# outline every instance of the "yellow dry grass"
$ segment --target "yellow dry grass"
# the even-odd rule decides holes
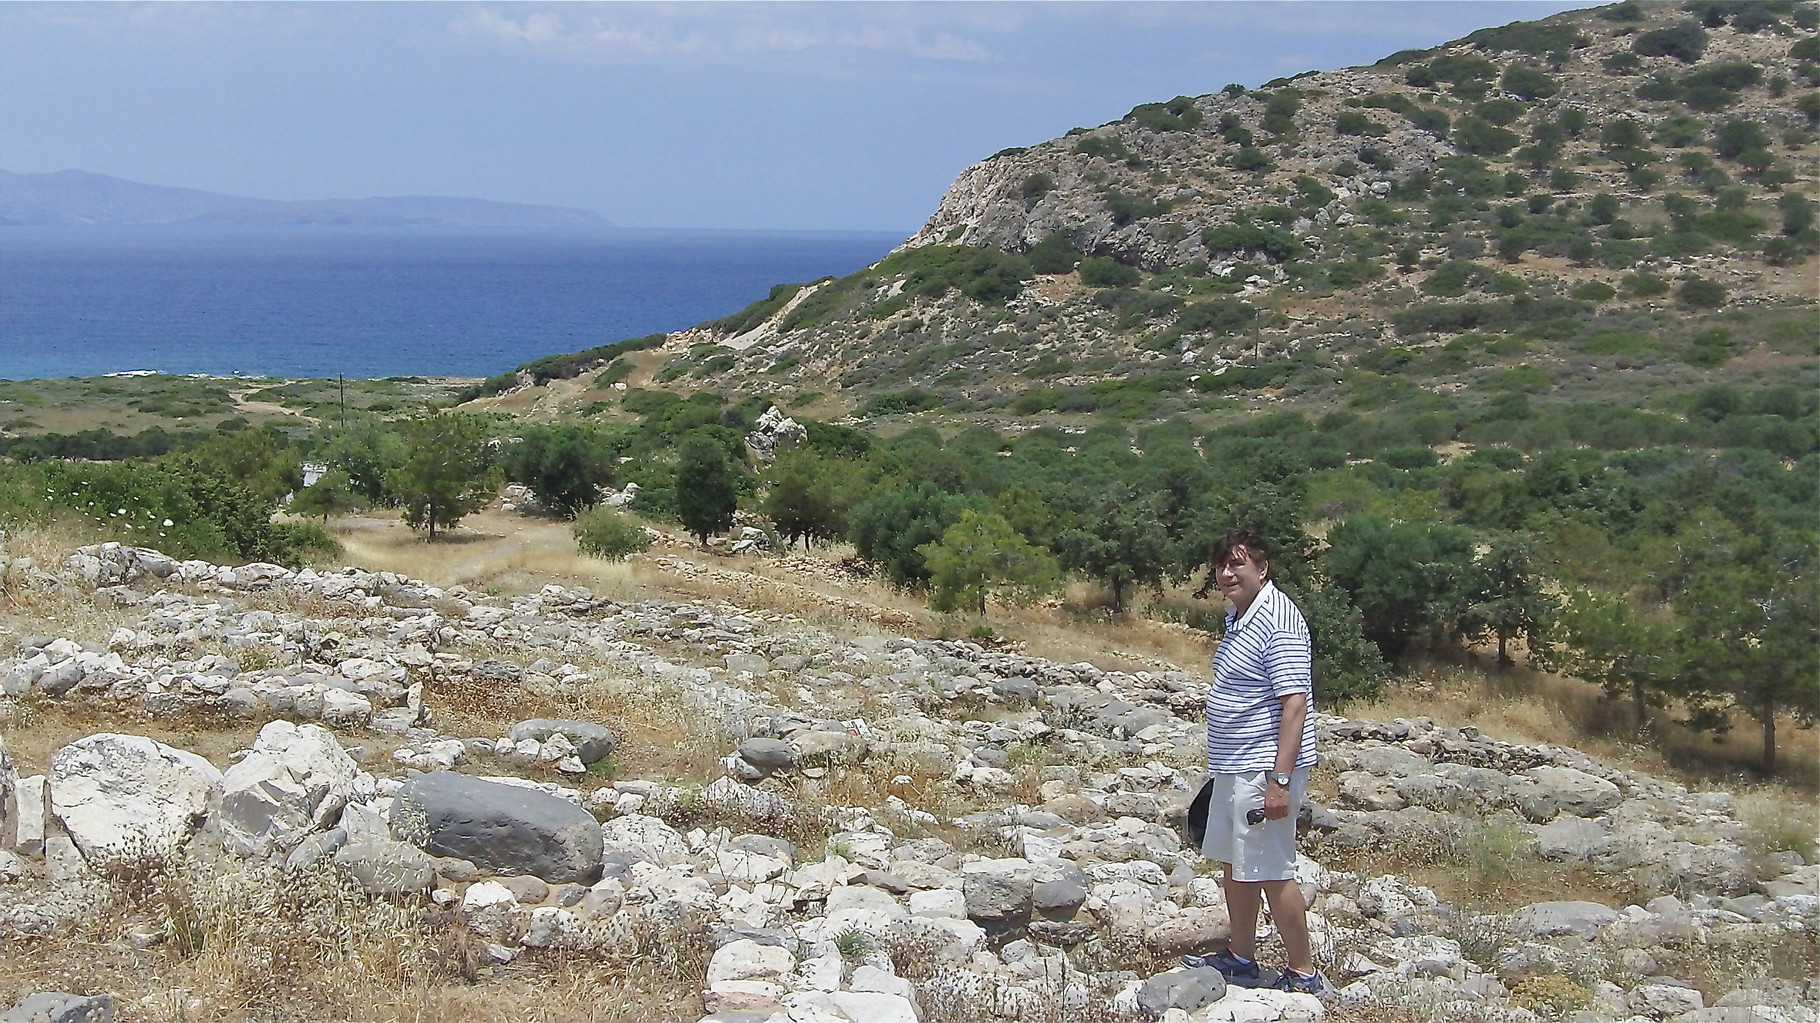
[[[1671,714],[1653,712],[1646,725],[1638,729],[1630,706],[1612,702],[1595,685],[1518,666],[1501,671],[1444,665],[1418,665],[1390,685],[1379,700],[1346,708],[1350,716],[1377,719],[1428,717],[1448,726],[1473,725],[1491,737],[1522,744],[1556,743],[1570,745],[1617,766],[1675,780],[1692,787],[1715,787],[1736,791],[1763,784],[1754,770],[1763,754],[1754,722],[1741,718],[1730,731],[1718,734],[1698,732],[1676,723]],[[1779,780],[1773,785],[1794,806],[1812,808],[1814,792],[1820,791],[1820,733],[1784,722],[1778,731]]]

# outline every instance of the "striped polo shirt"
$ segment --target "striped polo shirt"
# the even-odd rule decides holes
[[[1310,634],[1300,608],[1268,580],[1241,618],[1234,607],[1228,607],[1224,633],[1213,660],[1214,680],[1206,701],[1208,772],[1230,774],[1273,770],[1284,697],[1298,692],[1309,694],[1310,702],[1295,767],[1312,766],[1316,760],[1316,733],[1312,703],[1312,658]]]

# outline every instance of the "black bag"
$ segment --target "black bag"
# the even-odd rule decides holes
[[[1207,821],[1214,784],[1214,778],[1209,775],[1189,804],[1186,815],[1184,829],[1190,845],[1198,852],[1202,849],[1206,835]]]

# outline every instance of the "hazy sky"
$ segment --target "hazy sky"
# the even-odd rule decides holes
[[[78,168],[153,183],[280,199],[436,194],[587,207],[625,226],[915,230],[962,168],[995,152],[1119,118],[1134,105],[1302,72],[1369,63],[1399,49],[1430,46],[1483,28],[1590,4],[1573,0],[1130,3],[246,3],[0,3],[0,169],[23,173]]]

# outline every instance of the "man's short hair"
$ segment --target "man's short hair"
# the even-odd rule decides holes
[[[1242,548],[1252,562],[1268,564],[1272,552],[1269,542],[1257,531],[1248,527],[1240,527],[1227,532],[1216,541],[1211,554],[1211,566],[1216,569],[1226,564],[1232,557],[1235,551]]]

